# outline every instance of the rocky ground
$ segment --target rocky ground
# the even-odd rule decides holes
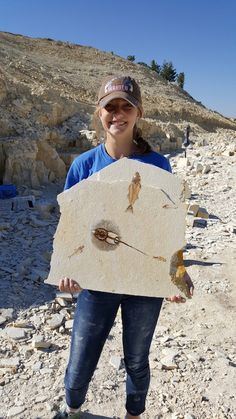
[[[185,263],[195,285],[194,298],[185,304],[178,305],[165,302],[153,342],[150,355],[152,378],[146,411],[142,419],[236,419],[236,396],[235,311],[236,295],[234,282],[235,278],[236,242],[235,188],[236,170],[235,161],[236,151],[235,144],[236,136],[234,131],[219,130],[213,134],[202,133],[195,136],[185,159],[183,153],[173,154],[170,158],[174,173],[186,179],[191,190],[190,204],[196,204],[206,209],[202,218],[189,214],[187,220]],[[47,276],[52,248],[52,240],[59,216],[55,195],[62,190],[62,185],[56,184],[34,191],[23,187],[18,189],[22,196],[33,196],[36,204],[30,208],[10,210],[10,200],[0,200],[0,238],[1,242],[0,267],[1,280],[0,285],[0,418],[16,417],[24,419],[51,418],[63,399],[63,377],[68,353],[75,301],[64,295],[57,295],[57,290],[43,283],[43,279]],[[82,418],[112,419],[124,417],[125,373],[122,360],[121,336],[122,330],[119,313],[110,334],[89,390],[86,403],[83,407]]]

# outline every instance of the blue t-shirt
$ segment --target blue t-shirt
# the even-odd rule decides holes
[[[117,160],[112,158],[106,151],[104,144],[103,143],[98,146],[82,154],[75,159],[72,164],[68,172],[65,185],[64,190],[68,189],[74,185],[82,180],[87,178],[97,172],[109,165],[117,161]],[[154,151],[151,151],[145,154],[133,154],[128,157],[130,159],[153,165],[168,171],[171,172],[171,167],[169,162],[167,158],[160,154]]]

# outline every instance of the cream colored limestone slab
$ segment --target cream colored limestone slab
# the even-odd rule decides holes
[[[137,295],[166,297],[179,291],[171,279],[171,261],[174,254],[185,245],[185,224],[186,208],[184,197],[184,185],[176,176],[154,166],[123,158],[57,196],[60,205],[61,215],[55,236],[50,271],[47,283],[57,285],[60,279],[65,276],[69,277],[75,280],[84,288],[109,292]]]

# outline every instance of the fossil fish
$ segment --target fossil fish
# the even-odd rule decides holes
[[[167,209],[177,209],[176,205],[175,207],[173,206],[168,205],[170,204],[165,204],[161,207]]]
[[[84,245],[80,246],[78,248],[74,249],[74,251],[71,255],[67,256],[70,258],[75,255],[78,254],[82,253],[84,248]]]
[[[141,178],[139,173],[137,172],[136,172],[132,179],[130,186],[129,184],[128,193],[129,205],[126,210],[126,211],[130,211],[133,212],[133,206],[135,202],[138,198],[139,193],[141,188]]]
[[[161,256],[153,256],[153,258],[158,260],[162,262],[166,262],[166,258],[165,258]]]

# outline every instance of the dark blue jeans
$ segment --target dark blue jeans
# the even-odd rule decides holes
[[[132,415],[138,415],[145,411],[145,402],[150,380],[150,371],[148,358],[151,342],[160,311],[163,299],[157,298],[116,294],[93,291],[83,290],[79,296],[75,313],[69,361],[66,371],[65,377],[66,399],[67,404],[72,408],[78,408],[84,403],[89,383],[92,377],[96,367],[105,342],[108,336],[115,319],[119,306],[121,306],[123,329],[123,340],[124,360],[127,374],[126,389],[126,410]]]

